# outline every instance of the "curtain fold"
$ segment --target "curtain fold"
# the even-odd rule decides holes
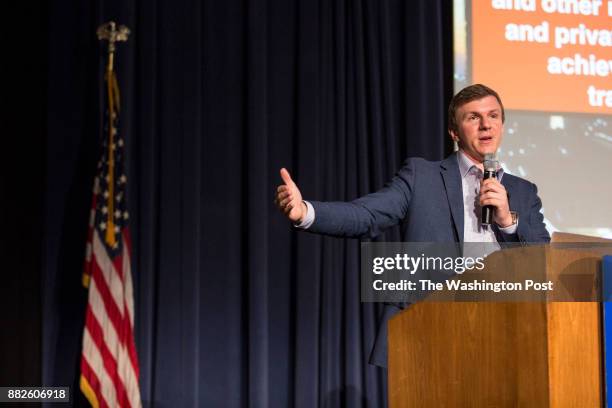
[[[48,134],[45,233],[45,279],[55,284],[45,286],[43,367],[45,384],[66,384],[76,379],[85,296],[79,285],[92,177],[95,168],[101,110],[98,95],[104,51],[97,51],[94,34],[97,24],[112,19],[131,27],[129,43],[118,45],[116,61],[122,99],[122,131],[127,143],[136,315],[136,340],[140,362],[142,397],[145,406],[302,407],[377,407],[386,405],[386,372],[367,363],[380,318],[381,305],[360,302],[358,241],[317,236],[294,230],[272,204],[281,166],[288,168],[306,200],[350,200],[382,187],[408,155],[442,159],[446,150],[445,111],[448,94],[445,75],[451,62],[444,44],[451,39],[446,10],[451,1],[250,0],[103,1],[74,13],[75,2],[62,0],[50,5]],[[382,237],[391,240],[400,237],[396,228]]]

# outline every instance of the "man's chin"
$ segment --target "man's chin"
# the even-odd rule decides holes
[[[497,148],[495,147],[489,147],[481,149],[477,152],[480,157],[481,160],[484,160],[484,157],[487,155],[496,155],[497,151]]]
[[[480,148],[467,150],[468,149],[462,149],[464,153],[468,155],[472,160],[481,163],[484,161],[485,155],[490,154],[496,155],[497,150],[497,146],[481,146]]]

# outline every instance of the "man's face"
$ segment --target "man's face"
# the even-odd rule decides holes
[[[477,162],[483,162],[485,154],[495,154],[502,140],[503,132],[502,112],[501,107],[497,100],[494,96],[490,95],[483,98],[469,102],[459,107],[455,112],[457,127],[456,131],[450,130],[452,139],[458,142],[461,149],[473,160]]]

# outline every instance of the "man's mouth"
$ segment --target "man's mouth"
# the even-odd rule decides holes
[[[481,136],[479,137],[479,141],[482,143],[488,143],[493,141],[493,137],[489,135],[484,135],[486,136]]]

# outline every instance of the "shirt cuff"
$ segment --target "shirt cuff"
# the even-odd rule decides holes
[[[307,229],[314,223],[315,217],[315,212],[314,208],[310,202],[304,200],[304,202],[307,208],[307,212],[300,224],[295,224],[293,225],[297,228],[303,229]]]
[[[503,227],[499,227],[499,230],[503,233],[508,235],[515,234],[517,230],[519,220],[517,218],[517,222],[516,223],[509,226],[502,228]]]

